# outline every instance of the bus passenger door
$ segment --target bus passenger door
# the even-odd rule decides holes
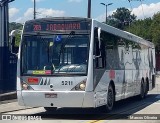
[[[105,57],[105,46],[102,38],[101,41],[101,47],[99,47],[98,35],[97,32],[98,32],[96,27],[94,34],[95,32],[94,39],[94,57],[95,55],[94,62],[94,70],[93,77],[94,81],[93,85],[94,89],[95,91],[95,89],[99,83],[105,72],[105,62],[106,64]],[[105,87],[104,86],[100,89],[103,90],[103,88],[106,88],[105,90],[107,90],[107,88]],[[104,83],[106,82],[101,82]]]

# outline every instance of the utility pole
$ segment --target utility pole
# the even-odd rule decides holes
[[[87,17],[90,18],[91,18],[91,0],[88,0],[88,13]]]
[[[10,80],[9,73],[10,72],[9,69],[9,19],[8,6],[9,2],[15,1],[13,0],[0,0],[0,93],[4,92],[9,85]]]
[[[33,12],[34,16],[33,14],[35,20],[36,18],[36,0],[34,0],[34,14]]]

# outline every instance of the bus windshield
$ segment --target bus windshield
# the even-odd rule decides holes
[[[88,57],[89,45],[89,35],[87,34],[75,34],[75,32],[71,32],[70,34],[64,34],[44,35],[33,35],[25,36],[23,37],[22,46],[22,51],[21,55],[22,59],[21,62],[21,66],[22,74],[25,75],[29,75],[28,74],[32,75],[36,74],[37,75],[44,75],[65,74],[87,74]]]

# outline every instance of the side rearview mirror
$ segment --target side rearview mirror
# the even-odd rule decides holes
[[[15,44],[16,40],[15,34],[16,35],[17,34],[21,34],[21,30],[12,30],[10,34],[10,47],[11,53],[17,55],[18,51],[19,50],[15,50],[16,48]]]
[[[97,55],[93,57],[96,57],[93,59],[101,57],[101,28],[98,28],[98,33],[97,31],[98,35],[98,50],[99,50]]]
[[[15,46],[15,38],[16,40],[15,35],[13,35],[10,37],[11,43],[11,53],[16,53],[14,52]]]

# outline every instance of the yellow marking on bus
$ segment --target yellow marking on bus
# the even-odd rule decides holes
[[[45,71],[44,70],[41,70],[37,71],[33,71],[33,74],[45,74]]]

